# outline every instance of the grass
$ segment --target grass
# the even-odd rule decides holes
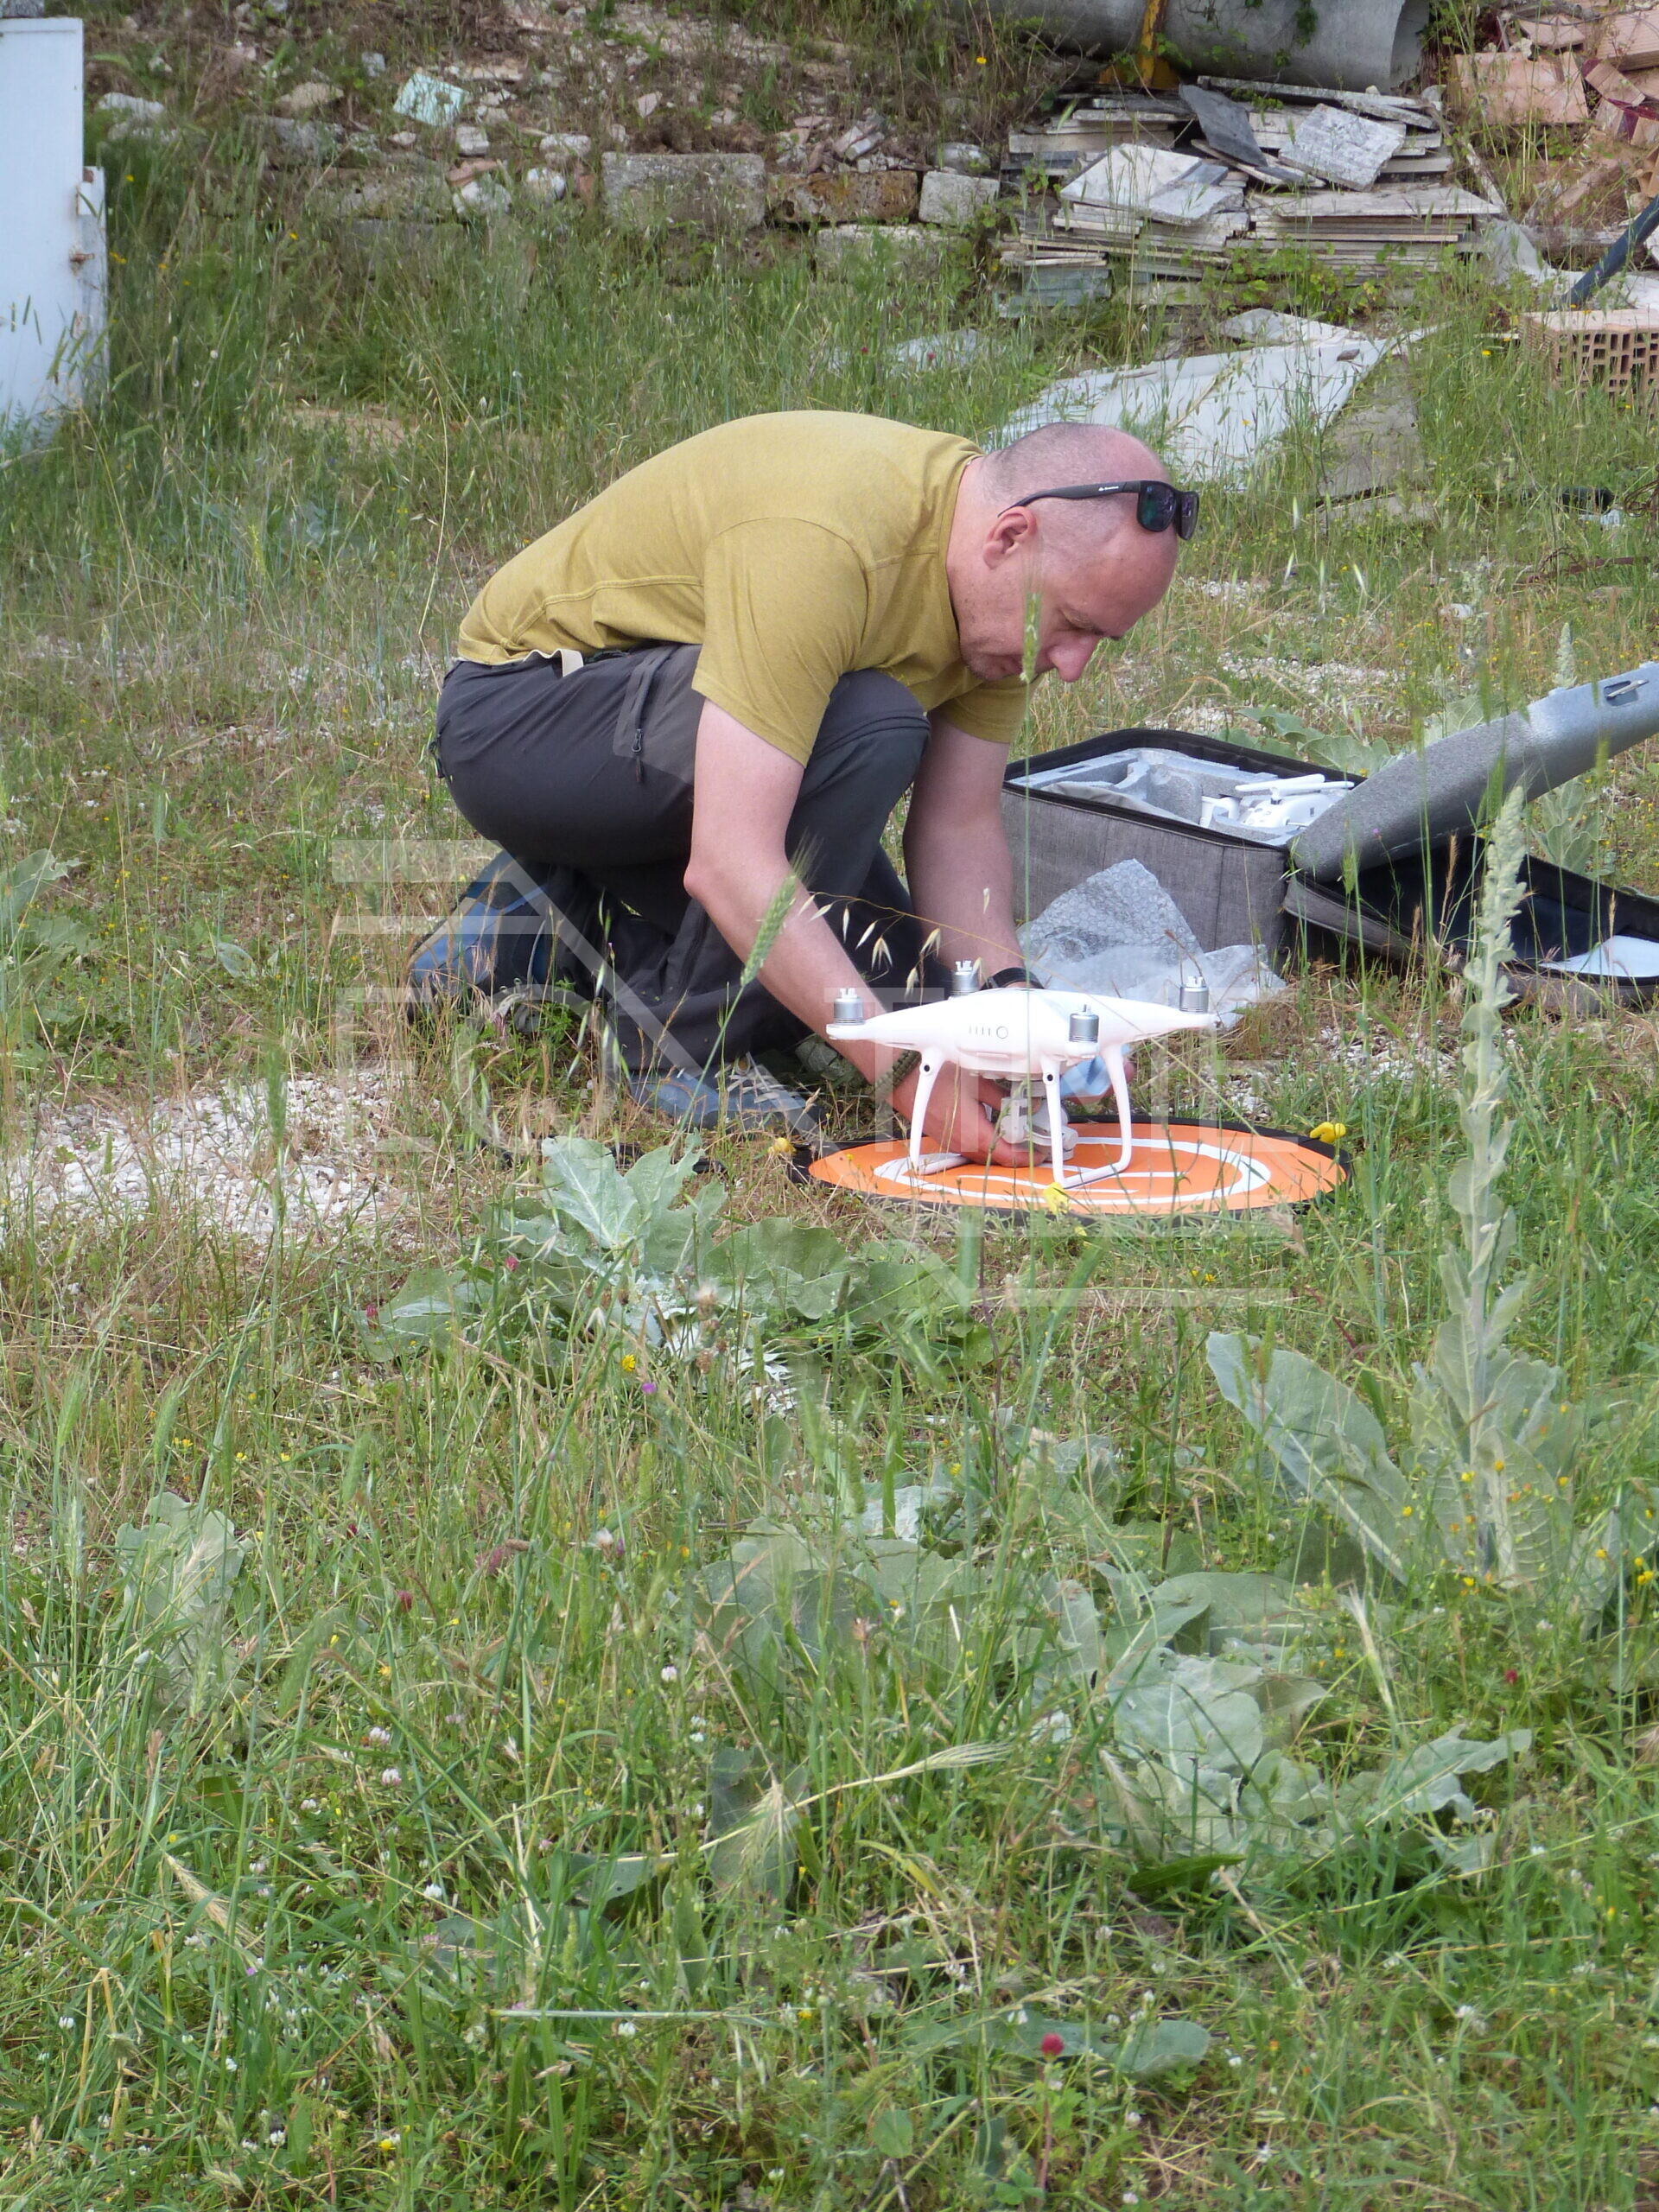
[[[1458,1006],[1446,979],[1319,969],[1212,1054],[1147,1071],[1148,1096],[1256,1101],[1280,1124],[1348,1123],[1357,1173],[1335,1204],[1265,1230],[1089,1242],[1059,1224],[924,1245],[972,1277],[989,1355],[948,1332],[820,1344],[791,1410],[729,1360],[678,1366],[627,1338],[555,1328],[384,1357],[373,1324],[413,1268],[464,1260],[521,1173],[475,1141],[474,1079],[515,1145],[550,1129],[648,1138],[576,1039],[407,1039],[378,992],[438,885],[358,882],[339,842],[457,836],[423,758],[435,683],[467,595],[491,565],[633,460],[715,419],[768,406],[860,406],[983,435],[1050,374],[1147,344],[1125,312],[1009,327],[966,368],[891,372],[887,341],[986,311],[963,270],[935,296],[817,283],[789,251],[631,247],[582,220],[472,238],[435,268],[355,276],[301,203],[273,212],[231,165],[200,173],[132,155],[113,173],[118,336],[108,404],[0,474],[5,837],[77,864],[44,905],[88,930],[70,965],[6,996],[4,1107],[13,1141],[67,1108],[104,1129],[218,1085],[249,1084],[270,1128],[252,1173],[332,1151],[397,1201],[353,1234],[226,1235],[213,1192],[21,1219],[1,1249],[0,1456],[11,1541],[0,1551],[0,2169],[9,2206],[840,2206],[1073,2205],[1638,2207],[1658,2198],[1651,1613],[1635,1576],[1596,1640],[1529,1597],[1428,1582],[1370,1599],[1371,1656],[1204,1360],[1207,1327],[1258,1331],[1357,1381],[1394,1435],[1442,1306]],[[1451,272],[1412,311],[1431,330],[1411,359],[1429,472],[1423,512],[1320,515],[1305,441],[1248,493],[1215,499],[1169,603],[1073,695],[1039,700],[1036,741],[1255,706],[1397,741],[1453,693],[1546,689],[1567,621],[1584,671],[1629,666],[1653,637],[1650,517],[1612,537],[1558,504],[1563,484],[1637,485],[1651,472],[1648,419],[1548,385],[1497,300]],[[1408,1821],[1345,1851],[1157,1871],[1127,1844],[1100,1754],[1114,1739],[1097,1698],[1064,1668],[1043,1574],[1091,1586],[1102,1513],[1215,1570],[1296,1566],[1313,1579],[1295,1663],[1325,1688],[1297,1748],[1337,1779],[1446,1729],[1533,1732],[1530,1752],[1472,1782],[1496,1844],[1490,1872],[1453,1875]],[[1611,1413],[1575,1473],[1591,1503],[1652,1475],[1656,1111],[1649,1020],[1561,1022],[1510,1017],[1513,1140],[1503,1185],[1533,1281],[1516,1334]],[[931,1473],[979,1502],[955,1630],[794,1641],[751,1672],[699,1637],[693,1587],[765,1514],[861,1573],[847,1508]],[[1018,2005],[1112,2045],[1138,2016],[1207,2028],[1205,2057],[1152,2078],[977,2031]],[[800,1217],[866,1244],[868,1217],[795,1186],[763,1143],[712,1147],[733,1220]],[[117,1550],[163,1488],[226,1520],[192,1604],[171,1613],[166,1539]],[[1620,877],[1654,887],[1656,780],[1641,754],[1609,777]],[[369,1134],[305,1126],[299,1079],[382,1072],[390,1103]],[[732,1872],[706,1843],[775,1781],[779,1847]],[[1112,1447],[1080,1487],[1015,1446],[1030,1421]]]

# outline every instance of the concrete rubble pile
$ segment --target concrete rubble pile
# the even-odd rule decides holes
[[[1501,202],[1456,183],[1438,87],[1414,98],[1288,85],[1265,86],[1207,75],[1173,93],[1104,92],[1071,101],[1046,127],[1012,133],[1001,179],[1018,226],[1001,258],[1026,300],[1057,302],[1104,296],[1117,283],[1173,302],[1196,292],[1207,268],[1242,266],[1287,246],[1309,248],[1321,262],[1366,277],[1431,265],[1448,249],[1465,254],[1478,249],[1484,227],[1504,219]]]
[[[1118,289],[1176,305],[1200,299],[1212,271],[1269,276],[1294,251],[1365,279],[1408,277],[1447,254],[1484,253],[1500,274],[1519,267],[1546,284],[1561,266],[1586,266],[1659,185],[1659,1],[1535,0],[1501,10],[1491,50],[1450,59],[1437,86],[1421,51],[1427,0],[1344,0],[1319,11],[1320,33],[1274,29],[1286,0],[1243,0],[1211,24],[1207,0],[1164,0],[1155,52],[1144,34],[1128,67],[1119,18],[1131,0],[1095,0],[1060,37],[1093,47],[1049,113],[1010,134],[1000,162],[948,118],[927,134],[861,108],[852,50],[818,38],[807,55],[713,15],[670,15],[645,0],[618,0],[601,20],[567,0],[518,0],[505,11],[520,52],[431,60],[405,74],[367,52],[336,83],[283,57],[277,0],[241,0],[210,65],[215,84],[271,87],[257,130],[275,190],[296,207],[338,223],[346,248],[396,272],[467,222],[595,204],[625,230],[795,233],[827,276],[876,264],[921,278],[944,269],[953,240],[1001,255],[1014,306],[1081,302]],[[200,132],[184,105],[113,88],[95,100],[105,134],[188,146]],[[781,74],[800,113],[759,124]],[[1506,133],[1526,140],[1510,162]]]
[[[1495,42],[1486,49],[1453,60],[1446,85],[1448,108],[1491,148],[1514,150],[1525,165],[1525,199],[1516,209],[1539,250],[1566,266],[1585,267],[1616,242],[1637,210],[1659,194],[1659,5],[1628,6],[1613,0],[1538,0],[1538,4],[1504,8],[1497,15]]]

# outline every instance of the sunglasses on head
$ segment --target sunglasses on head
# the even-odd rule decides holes
[[[1063,486],[1036,493],[1008,503],[1013,507],[1025,507],[1040,499],[1085,500],[1132,493],[1136,495],[1135,519],[1141,529],[1156,534],[1173,527],[1179,541],[1191,540],[1196,531],[1200,495],[1194,490],[1181,490],[1163,480],[1145,480],[1128,482]]]

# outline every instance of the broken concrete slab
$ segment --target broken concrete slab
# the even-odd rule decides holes
[[[821,276],[849,277],[870,268],[891,267],[916,280],[938,275],[950,245],[950,234],[938,227],[918,225],[883,226],[851,224],[826,226],[817,233],[813,245],[814,264]]]
[[[1282,168],[1266,155],[1255,137],[1250,108],[1218,92],[1185,84],[1179,89],[1179,99],[1197,120],[1209,149],[1259,177],[1276,181],[1293,180],[1297,172]]]
[[[1404,122],[1387,123],[1322,104],[1295,115],[1278,157],[1284,164],[1349,189],[1366,190],[1376,181],[1382,168],[1402,150],[1408,133]]]
[[[1196,483],[1244,484],[1273,447],[1295,425],[1319,429],[1334,418],[1367,374],[1396,342],[1348,332],[1339,339],[1315,343],[1255,346],[1237,353],[1176,359],[1126,370],[1091,372],[1058,382],[1008,421],[998,435],[1001,444],[1050,421],[1090,421],[1132,429],[1147,439],[1170,467]]]
[[[746,231],[761,226],[766,216],[766,176],[761,156],[740,154],[607,154],[601,162],[603,198],[611,219],[620,228],[639,232],[675,226],[716,231]]]
[[[1382,364],[1326,428],[1320,442],[1319,498],[1325,501],[1339,502],[1369,498],[1426,481],[1429,471],[1419,430],[1415,400],[1403,362],[1397,358]]]
[[[907,222],[918,211],[918,178],[912,169],[802,175],[781,175],[772,179],[768,190],[769,211],[776,220],[796,225],[866,223],[896,224]]]
[[[1221,335],[1252,344],[1289,343],[1319,343],[1346,339],[1352,334],[1345,328],[1283,311],[1263,308],[1242,311],[1224,320],[1220,326]]]
[[[921,222],[954,228],[969,228],[996,200],[1001,188],[996,178],[972,176],[945,170],[934,170],[925,175],[920,188],[918,211]]]

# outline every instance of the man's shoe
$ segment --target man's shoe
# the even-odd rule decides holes
[[[423,1009],[467,1006],[516,988],[547,982],[552,939],[537,879],[504,851],[464,888],[452,912],[413,949],[406,976],[412,1006]]]
[[[721,1066],[709,1074],[670,1071],[629,1078],[629,1090],[635,1102],[688,1128],[710,1132],[723,1125],[739,1130],[783,1128],[794,1135],[811,1135],[818,1128],[817,1118],[805,1099],[778,1081],[752,1058]]]

